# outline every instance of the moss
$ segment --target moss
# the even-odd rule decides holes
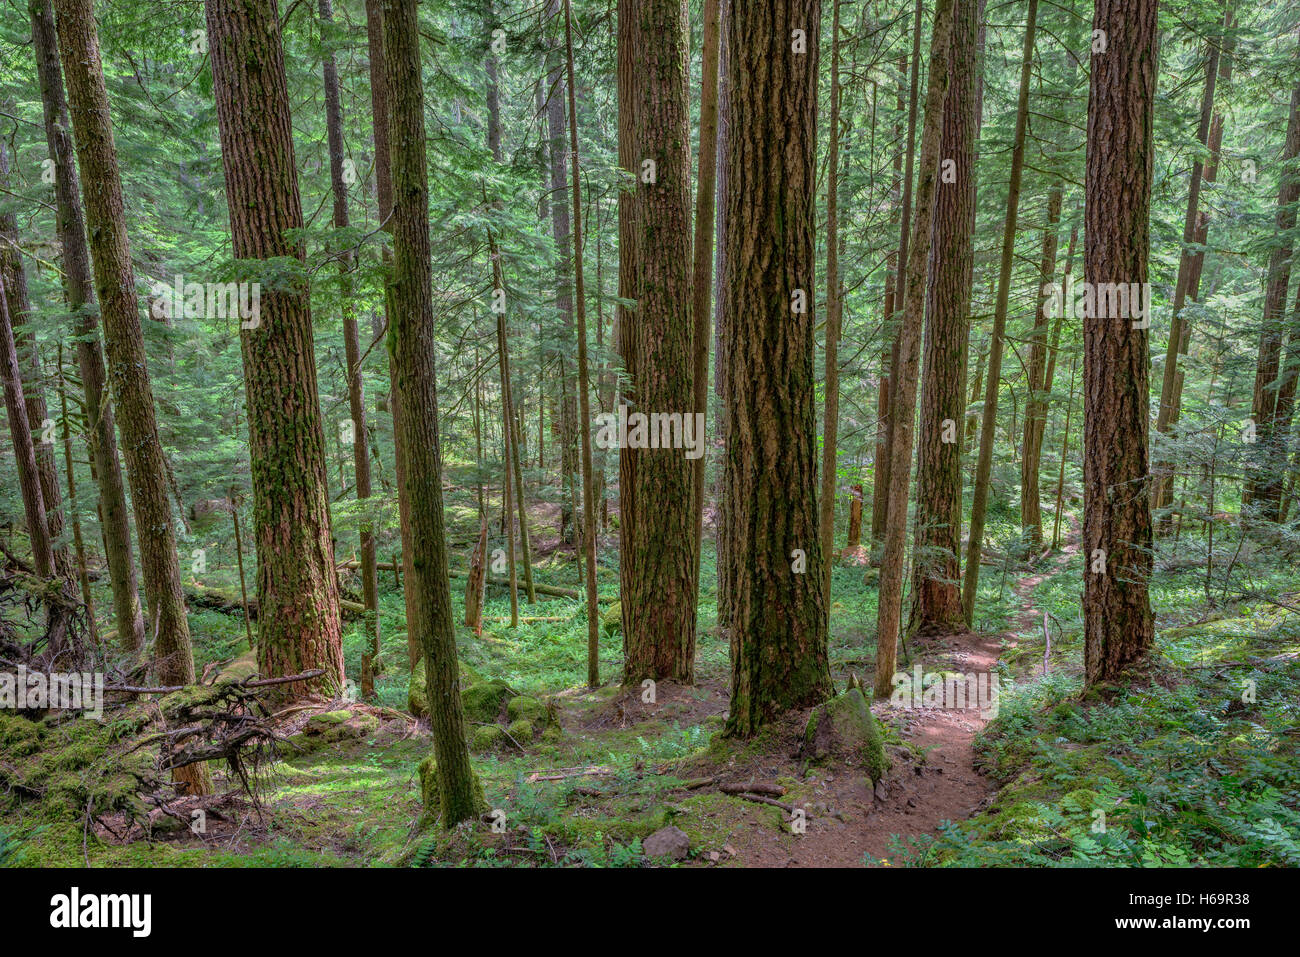
[[[475,728],[471,737],[471,746],[473,750],[483,752],[494,750],[506,742],[505,732],[499,725],[492,723]]]
[[[535,735],[535,731],[533,723],[524,717],[512,722],[506,730],[508,735],[521,745],[532,741]]]
[[[408,681],[407,704],[409,713],[418,718],[428,716],[427,674],[421,662],[413,669]],[[463,661],[458,661],[458,670],[461,687],[469,687],[482,681],[479,674],[474,668]]]
[[[462,701],[466,721],[494,721],[499,717],[502,706],[514,694],[506,683],[498,678],[474,684],[462,691]]]
[[[810,763],[820,763],[833,756],[843,756],[861,763],[873,784],[878,782],[890,768],[891,762],[885,750],[881,729],[860,689],[854,686],[842,694],[815,708],[809,718],[804,735],[804,752]]]
[[[520,719],[527,719],[535,724],[544,725],[547,721],[548,711],[547,706],[532,696],[520,695],[510,699],[507,705],[507,717],[509,721],[516,721]]]
[[[612,635],[621,631],[621,602],[615,600],[601,616],[601,621],[603,632],[607,635]]]
[[[436,757],[429,755],[420,762],[418,769],[422,802],[424,809],[420,822],[420,828],[427,827],[442,817],[443,808],[442,799],[438,778]],[[471,771],[473,798],[477,813],[485,813],[489,808],[479,777]]]

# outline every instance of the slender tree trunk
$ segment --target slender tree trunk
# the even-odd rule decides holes
[[[627,375],[624,396],[630,415],[681,412],[684,417],[696,404],[691,373],[698,358],[693,351],[690,178],[687,62],[689,43],[685,6],[678,0],[626,0],[619,8],[619,42],[635,50],[636,72],[619,80],[631,84],[634,173],[638,176],[632,211],[639,295],[637,304],[619,322],[620,349]],[[690,683],[693,679],[696,623],[694,465],[683,449],[629,447],[620,450],[620,588],[625,658],[623,682],[630,685],[647,678]]]
[[[827,650],[827,617],[817,511],[814,307],[815,261],[815,166],[820,0],[748,0],[731,4],[726,20],[728,36],[742,40],[729,49],[728,183],[724,230],[727,258],[722,280],[724,323],[730,337],[727,352],[727,463],[723,533],[729,570],[720,579],[733,667],[728,734],[747,738],[783,711],[814,705],[832,693]],[[784,12],[783,29],[774,29],[778,11]]]
[[[729,121],[731,106],[730,77],[731,43],[729,29],[731,0],[719,0],[719,29],[717,180],[715,221],[714,306],[714,391],[718,413],[715,444],[720,450],[714,489],[715,519],[715,589],[719,599],[717,603],[717,634],[725,634],[728,627],[728,607],[720,598],[730,590],[726,580],[732,566],[727,552],[729,537],[722,532],[728,521],[728,497],[723,493],[730,481],[727,468],[729,386],[727,380],[732,333],[727,323],[727,312],[724,306],[724,278],[728,259],[727,250],[726,212],[730,195],[729,166],[731,135]]]
[[[713,271],[718,151],[718,106],[721,29],[721,0],[704,0],[698,157],[693,252],[694,259],[692,284],[694,412],[704,417],[708,411],[708,362],[711,333]],[[703,547],[703,528],[707,455],[703,454],[694,463],[695,565],[695,592],[698,597],[700,586],[700,563]],[[702,431],[698,439],[706,451],[705,435]]]
[[[58,0],[55,6],[58,37],[81,176],[90,248],[109,364],[109,370],[131,490],[157,677],[164,685],[193,683],[195,672],[167,486],[167,467],[158,432],[125,219],[125,210],[92,0]],[[193,794],[207,793],[211,786],[206,764],[179,769],[173,775]]]
[[[74,324],[78,365],[84,394],[88,444],[99,495],[99,514],[119,645],[135,655],[144,650],[145,634],[134,559],[125,486],[118,453],[115,417],[107,383],[107,375],[101,346],[91,260],[86,233],[51,0],[30,0],[33,44],[42,99],[47,144],[55,172],[56,228],[62,250],[63,286],[69,311],[76,316]]]
[[[339,252],[339,268],[342,279],[341,297],[349,405],[353,435],[352,449],[355,478],[355,493],[358,501],[366,501],[372,493],[369,436],[366,422],[359,333],[353,303],[355,255],[350,248]],[[332,49],[327,46],[323,67],[334,228],[341,230],[349,227],[348,197],[345,173],[342,116],[337,68]],[[369,521],[363,521],[360,530],[360,555],[362,579],[363,603],[368,613],[368,642],[362,658],[362,693],[365,698],[373,695],[374,662],[379,652],[376,551],[373,529]],[[333,27],[332,0],[319,0],[319,14],[325,30]]]
[[[1153,638],[1153,624],[1147,588],[1151,569],[1152,525],[1148,484],[1149,372],[1148,333],[1121,314],[1084,317],[1084,576],[1085,672],[1088,685],[1116,679],[1123,668],[1147,653]],[[1149,217],[1153,163],[1153,114],[1157,77],[1157,0],[1096,0],[1093,27],[1109,38],[1109,50],[1091,57],[1085,215],[1085,280],[1095,287],[1101,283],[1145,283],[1148,277]]]
[[[1045,378],[1049,341],[1047,296],[1055,276],[1059,224],[1063,194],[1063,182],[1057,181],[1049,190],[1039,276],[1041,290],[1031,337],[1031,354],[1027,372],[1028,376],[1026,406],[1023,428],[1021,463],[1021,499],[1020,504],[1022,537],[1029,552],[1041,550],[1043,540],[1039,482],[1042,442],[1047,413]]]
[[[400,420],[407,478],[399,493],[409,499],[411,572],[406,585],[413,614],[407,625],[417,636],[424,655],[443,827],[450,828],[480,812],[480,802],[466,744],[445,542],[435,361],[436,351],[423,98],[417,0],[383,0],[385,72],[392,130],[399,131],[391,153],[393,252],[392,274],[387,285],[389,325],[388,343],[402,409]]]
[[[1028,113],[1029,87],[1034,49],[1038,0],[1029,0],[1024,42],[1007,206],[1002,243],[1001,259],[992,329],[980,433],[980,443],[976,470],[962,594],[966,624],[972,625],[979,577],[983,535],[990,484],[1005,325],[1007,317],[1021,182],[1024,163],[1024,144]]]
[[[819,531],[821,545],[823,585],[828,617],[831,605],[831,585],[834,554],[834,514],[836,497],[839,394],[838,348],[842,321],[842,292],[839,271],[839,226],[838,199],[840,136],[840,0],[832,0],[832,14],[829,147],[826,194],[827,214],[827,237],[826,291],[827,315],[825,334],[825,402]]]
[[[965,405],[966,365],[973,268],[973,234],[975,218],[975,76],[976,0],[954,0],[949,66],[951,76],[944,104],[940,146],[941,174],[934,188],[934,210],[929,239],[932,257],[926,293],[926,326],[918,445],[914,581],[909,629],[924,634],[945,634],[962,630],[963,618],[959,586],[962,508],[962,442]]]
[[[890,435],[890,480],[885,539],[880,569],[874,691],[877,698],[887,698],[893,689],[903,590],[905,547],[908,524],[908,506],[922,328],[925,304],[927,263],[931,250],[931,227],[939,165],[944,102],[950,78],[950,44],[953,28],[953,0],[936,0],[916,197],[912,239],[905,265],[905,282],[901,299],[902,319],[897,343],[898,359],[892,380]]]
[[[249,430],[249,445],[254,502],[253,523],[258,558],[259,666],[265,675],[278,676],[319,668],[326,673],[317,681],[285,686],[289,694],[341,687],[345,678],[339,615],[339,598],[328,503],[324,431],[319,406],[309,293],[304,284],[262,293],[259,314],[240,323]],[[304,260],[305,250],[289,233],[303,228],[276,0],[207,0],[205,5],[234,254],[239,260]]]
[[[92,645],[98,645],[98,629],[95,604],[88,573],[85,547],[78,509],[78,501],[74,471],[70,420],[67,403],[62,344],[58,350],[59,388],[64,464],[68,493],[68,507],[73,533],[78,575],[88,628],[88,637]]]
[[[1280,452],[1284,447],[1286,430],[1279,430],[1279,393],[1282,350],[1286,320],[1286,296],[1291,273],[1292,243],[1291,234],[1297,224],[1296,204],[1300,197],[1300,178],[1290,166],[1300,151],[1300,89],[1298,85],[1291,97],[1289,119],[1281,168],[1283,172],[1279,190],[1276,218],[1276,234],[1279,238],[1270,255],[1252,403],[1252,416],[1256,430],[1256,441],[1247,467],[1242,510],[1249,506],[1255,517],[1275,522],[1279,514],[1284,470],[1279,468]]]

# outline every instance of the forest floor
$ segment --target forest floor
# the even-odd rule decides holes
[[[556,598],[520,610],[530,620],[509,628],[509,599],[498,589],[489,593],[484,633],[458,635],[473,760],[492,814],[448,833],[425,822],[418,765],[432,750],[428,726],[409,715],[400,593],[386,586],[381,596],[385,668],[373,704],[340,699],[299,704],[279,715],[280,758],[257,769],[255,805],[228,771],[215,768],[216,796],[178,800],[139,827],[113,810],[88,820],[86,800],[116,778],[77,734],[94,722],[74,721],[36,729],[23,718],[0,714],[0,779],[18,774],[19,788],[0,788],[0,863],[57,866],[446,866],[632,866],[652,862],[643,842],[669,825],[686,835],[679,866],[843,866],[1131,864],[1300,864],[1300,708],[1300,609],[1295,565],[1226,542],[1227,554],[1250,564],[1250,591],[1212,593],[1196,563],[1169,564],[1153,597],[1158,623],[1157,654],[1128,688],[1081,695],[1080,558],[1074,547],[982,575],[976,632],[906,643],[898,667],[927,674],[992,674],[1001,682],[997,713],[874,703],[892,768],[874,790],[863,766],[839,759],[813,765],[801,751],[809,712],[791,714],[747,742],[720,735],[728,707],[728,648],[712,626],[713,595],[702,603],[695,686],[659,685],[653,704],[616,684],[622,646],[608,605],[602,627],[600,688],[585,688],[586,619],[580,603]],[[834,569],[830,669],[838,692],[856,673],[870,688],[876,596],[861,567],[845,562]],[[252,669],[239,615],[197,608],[193,616],[199,667],[220,662],[235,674]],[[577,576],[569,554],[555,548],[536,562],[537,580],[572,587]],[[356,622],[344,637],[349,674],[357,667],[365,636]],[[600,566],[600,593],[616,592],[617,569]],[[183,825],[201,810],[202,833]],[[1237,701],[1244,681],[1258,700]],[[1053,626],[1050,654],[1044,644],[1044,621]]]

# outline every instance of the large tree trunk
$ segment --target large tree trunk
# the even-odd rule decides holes
[[[949,65],[951,78],[944,103],[940,156],[953,162],[936,186],[930,238],[932,257],[926,295],[926,326],[917,468],[914,588],[909,628],[925,635],[960,632],[963,622],[959,582],[959,561],[962,514],[962,442],[964,427],[967,346],[973,270],[973,231],[975,219],[975,72],[976,0],[955,0]]]
[[[195,672],[168,491],[167,466],[159,436],[125,220],[125,209],[92,0],[58,0],[55,6],[59,43],[80,170],[91,254],[109,364],[109,379],[115,401],[133,504],[157,678],[164,684],[193,683]],[[188,785],[190,793],[206,793],[211,787],[205,764],[176,770],[175,779]]]
[[[727,496],[723,493],[729,482],[726,457],[729,393],[727,380],[728,356],[732,335],[727,323],[727,313],[724,307],[724,283],[727,258],[726,210],[729,200],[730,184],[728,171],[731,137],[729,122],[731,96],[729,83],[730,59],[729,9],[733,0],[720,0],[719,25],[717,168],[716,208],[714,229],[716,248],[714,270],[714,390],[718,412],[715,446],[721,449],[714,489],[715,519],[715,592],[720,597],[730,588],[724,584],[731,565],[727,552],[728,538],[722,533],[727,520]],[[717,634],[724,634],[728,626],[727,606],[720,599],[717,603]]]
[[[407,626],[416,634],[424,654],[443,826],[449,828],[476,815],[480,809],[466,743],[445,542],[436,376],[436,322],[434,316],[423,93],[416,0],[383,0],[385,71],[392,129],[400,133],[391,145],[393,268],[388,287],[389,325],[388,344],[401,403],[401,447],[406,458],[405,483],[398,492],[410,502],[412,573],[406,584],[412,616]]]
[[[684,5],[678,0],[624,0],[619,9],[619,42],[634,50],[637,66],[633,76],[620,75],[620,82],[631,83],[633,152],[637,181],[632,211],[639,293],[637,306],[619,321],[619,339],[627,376],[623,397],[630,413],[688,413],[695,405],[693,385],[690,173],[687,63],[689,40]],[[620,587],[625,658],[623,683],[636,684],[645,678],[692,682],[695,646],[695,564],[694,465],[682,448],[628,448],[620,450]]]
[[[259,665],[265,675],[278,676],[319,668],[326,672],[319,680],[286,686],[290,694],[341,687],[344,677],[338,591],[329,513],[323,427],[320,415],[309,292],[305,285],[264,290],[258,317],[241,322],[258,569]],[[239,260],[304,259],[304,248],[288,231],[303,229],[276,0],[207,0],[205,5],[234,254]]]
[[[1152,532],[1148,479],[1149,377],[1148,335],[1126,316],[1090,315],[1084,317],[1084,578],[1085,668],[1088,685],[1117,678],[1122,668],[1146,654],[1154,636],[1148,593]],[[1093,27],[1110,39],[1107,52],[1091,56],[1085,215],[1085,281],[1092,283],[1145,283],[1148,277],[1149,217],[1153,163],[1153,112],[1157,75],[1157,0],[1096,0]]]
[[[727,349],[727,481],[724,489],[727,574],[720,577],[732,663],[732,691],[727,733],[745,738],[782,711],[817,704],[832,692],[828,663],[826,606],[818,531],[816,472],[816,410],[814,377],[815,161],[820,0],[749,0],[733,3],[727,14],[727,33],[738,40],[729,50],[728,185],[724,230],[727,253],[722,298],[730,340]],[[788,27],[805,31],[805,52],[794,52]],[[781,13],[782,30],[773,27]]]
[[[1269,521],[1278,520],[1285,470],[1286,429],[1278,429],[1285,404],[1280,402],[1280,388],[1286,377],[1279,378],[1286,320],[1286,298],[1291,272],[1291,234],[1297,219],[1295,204],[1300,198],[1300,178],[1291,168],[1291,163],[1300,152],[1300,89],[1298,85],[1291,97],[1289,119],[1281,167],[1283,172],[1279,189],[1276,217],[1277,242],[1270,256],[1252,403],[1252,416],[1256,429],[1256,442],[1248,461],[1242,509],[1250,508],[1254,517]]]
[[[962,593],[964,612],[967,625],[972,625],[979,578],[983,536],[990,485],[998,399],[1000,387],[1005,325],[1007,316],[1021,182],[1024,163],[1024,145],[1028,114],[1029,87],[1034,49],[1038,0],[1029,0],[1023,49],[1016,122],[999,272],[980,430],[980,442],[976,469]]]
[[[931,42],[931,54],[921,141],[912,240],[904,266],[904,293],[901,297],[902,317],[897,343],[898,361],[891,376],[892,384],[889,454],[889,483],[884,546],[880,567],[875,674],[875,694],[878,699],[886,699],[893,689],[901,611],[911,469],[927,265],[931,250],[931,226],[939,164],[944,102],[949,81],[950,44],[953,27],[953,0],[937,0]]]

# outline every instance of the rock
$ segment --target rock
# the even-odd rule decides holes
[[[423,665],[419,665],[412,671],[408,686],[408,711],[415,717],[419,718],[427,716],[428,712],[427,692],[426,685],[427,677]],[[473,668],[463,662],[457,662],[461,685],[467,687],[481,682],[481,678]]]
[[[495,721],[499,716],[503,703],[515,696],[506,683],[499,679],[492,679],[471,685],[462,691],[462,700],[465,718],[471,721]]]
[[[884,749],[882,732],[861,690],[855,686],[842,694],[815,708],[811,714],[804,734],[804,756],[815,764],[837,755],[860,764],[865,768],[874,788],[890,768],[891,763]]]
[[[506,733],[517,742],[522,745],[531,742],[535,735],[534,724],[526,718],[520,718],[510,724],[506,730]]]
[[[682,860],[687,857],[690,847],[690,841],[685,832],[675,826],[666,826],[656,831],[642,840],[642,848],[645,855],[652,858],[668,857],[674,860]]]
[[[474,729],[471,739],[471,746],[473,750],[482,752],[494,750],[506,742],[505,732],[498,724],[487,724]]]
[[[601,617],[602,630],[607,635],[611,635],[621,631],[621,602],[615,600]]]
[[[507,719],[512,722],[522,719],[527,719],[537,725],[546,724],[547,706],[532,696],[520,695],[510,699],[507,705]]]

